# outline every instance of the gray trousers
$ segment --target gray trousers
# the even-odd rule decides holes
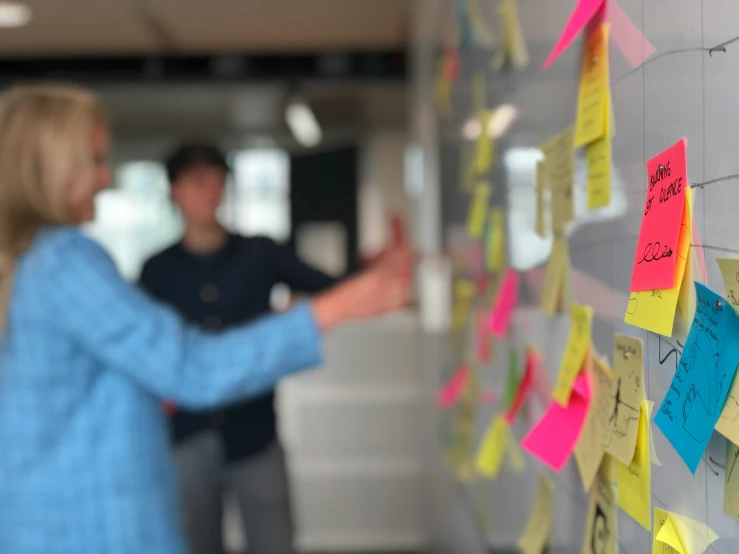
[[[254,457],[229,466],[225,461],[220,435],[206,431],[178,446],[175,451],[186,534],[191,554],[224,554],[223,527],[223,506],[224,492],[228,491],[236,498],[242,517],[250,554],[293,554],[293,521],[284,453],[278,441]]]

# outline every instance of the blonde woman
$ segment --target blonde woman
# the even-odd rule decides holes
[[[166,425],[160,402],[164,397],[188,408],[208,408],[269,391],[281,377],[321,363],[321,333],[348,319],[368,317],[398,308],[407,301],[409,283],[400,276],[408,270],[409,256],[399,252],[361,275],[287,312],[217,335],[204,335],[124,281],[102,248],[84,236],[73,226],[94,218],[94,197],[110,183],[107,119],[93,94],[73,88],[35,86],[12,89],[0,97],[0,311],[3,324],[0,345],[0,552],[16,554],[184,554]]]

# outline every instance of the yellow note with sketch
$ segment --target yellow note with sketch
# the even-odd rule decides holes
[[[618,496],[619,506],[630,516],[648,531],[651,530],[651,469],[650,460],[648,407],[646,399],[641,399],[638,432],[636,446],[632,462],[628,465],[618,461],[617,479],[618,485]]]
[[[571,326],[567,345],[562,360],[558,379],[553,392],[553,397],[561,406],[566,407],[568,404],[573,385],[585,362],[591,343],[591,332],[593,311],[591,307],[577,304],[573,304],[571,308]]]
[[[692,190],[689,189],[686,194],[678,244],[677,261],[676,259],[674,284],[673,288],[647,291],[631,292],[627,306],[624,321],[630,324],[667,337],[671,337],[675,320],[675,315],[680,297],[685,295],[683,287],[685,276],[691,274],[686,269],[691,251],[692,207]]]
[[[639,429],[641,407],[644,395],[643,342],[639,339],[619,334],[614,334],[614,366],[613,370],[614,384],[614,394],[613,411],[609,420],[612,430],[611,443],[607,446],[606,451],[624,464],[630,464],[634,457]]]
[[[543,312],[548,315],[553,316],[559,311],[562,311],[569,296],[569,271],[570,263],[569,258],[568,243],[565,237],[559,236],[554,239],[553,244],[544,279],[544,284],[540,301],[540,306]]]
[[[617,496],[615,485],[610,478],[610,463],[609,459],[604,459],[590,495],[586,523],[586,529],[581,551],[582,554],[616,554],[617,550]]]
[[[583,146],[603,137],[607,132],[610,81],[609,76],[608,51],[608,24],[603,24],[589,36],[584,46],[577,114],[576,118],[575,147]]]
[[[719,538],[713,530],[705,524],[684,516],[655,508],[654,513],[655,526],[652,553],[657,554],[703,554],[709,546]]]
[[[540,474],[537,497],[526,526],[518,541],[517,545],[522,554],[542,554],[546,548],[553,526],[553,497],[555,484],[551,478],[544,474]]]
[[[739,379],[735,378],[733,381],[715,429],[730,441],[739,445]],[[735,311],[739,314],[739,259],[716,259],[722,274],[724,281],[726,293],[726,298],[732,306]]]

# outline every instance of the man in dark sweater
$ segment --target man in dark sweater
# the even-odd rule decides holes
[[[265,237],[248,238],[229,233],[218,224],[216,215],[229,169],[225,157],[214,146],[193,144],[180,147],[166,161],[172,199],[184,217],[185,231],[181,241],[150,258],[143,267],[140,285],[156,298],[176,308],[186,320],[213,332],[219,332],[270,312],[270,295],[275,284],[284,283],[294,292],[315,293],[331,286],[334,279],[305,265],[286,249]],[[171,427],[179,473],[186,528],[192,554],[222,554],[222,500],[224,490],[229,489],[239,501],[251,554],[288,554],[293,551],[293,528],[284,455],[277,437],[274,391],[252,401],[224,407],[214,412],[191,412],[175,407],[171,416]]]

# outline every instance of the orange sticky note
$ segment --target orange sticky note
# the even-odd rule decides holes
[[[634,292],[659,289],[668,289],[674,286],[676,265],[681,223],[686,202],[686,192],[688,188],[687,167],[687,139],[683,138],[672,146],[647,162],[648,188],[633,268],[630,291]]]
[[[522,442],[522,447],[555,471],[560,471],[564,466],[571,455],[584,426],[591,400],[591,390],[590,375],[586,373],[581,373],[574,386],[566,408],[553,401],[543,416],[536,424]]]
[[[542,69],[547,69],[551,64],[573,41],[577,35],[589,22],[603,5],[605,0],[579,0],[578,4],[571,15],[565,28],[559,40],[542,66]]]

